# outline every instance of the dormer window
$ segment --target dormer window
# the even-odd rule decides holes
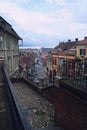
[[[80,54],[81,56],[85,56],[86,54],[86,50],[84,49],[80,49]]]

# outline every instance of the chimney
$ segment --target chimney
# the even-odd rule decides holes
[[[76,43],[78,40],[78,38],[75,38]]]
[[[83,38],[86,39],[87,39],[87,35],[86,37]]]
[[[71,39],[69,39],[68,42],[71,42]]]

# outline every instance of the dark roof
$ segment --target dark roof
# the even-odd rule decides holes
[[[22,38],[18,36],[18,35],[9,23],[0,16],[0,32],[4,32],[9,34],[16,38],[16,39],[21,40],[22,40]]]

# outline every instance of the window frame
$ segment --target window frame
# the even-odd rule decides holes
[[[80,49],[80,56],[85,56],[86,54],[86,49]]]

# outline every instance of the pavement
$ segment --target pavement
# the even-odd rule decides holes
[[[25,84],[18,82],[20,83],[14,83],[14,86],[16,87],[14,87],[18,97],[24,110],[25,115],[29,122],[32,128],[32,130],[39,130],[41,128],[45,128],[54,126],[54,105],[50,102],[37,93],[31,88]]]
[[[42,64],[42,62],[40,62],[40,63],[35,65],[35,70],[37,74],[38,79],[39,78],[42,77],[46,78],[47,77],[44,71],[45,69],[45,68]]]
[[[53,126],[52,127],[42,128],[38,130],[64,130],[64,129],[59,127]]]
[[[44,67],[42,62],[40,60],[39,64],[36,64],[35,67],[35,72],[36,76],[34,77],[37,77],[39,81],[38,86],[36,83],[37,87],[44,88],[48,87],[53,85],[53,83],[49,82],[49,78],[48,77],[45,73],[45,67]],[[43,83],[42,84],[42,82],[43,82]]]

